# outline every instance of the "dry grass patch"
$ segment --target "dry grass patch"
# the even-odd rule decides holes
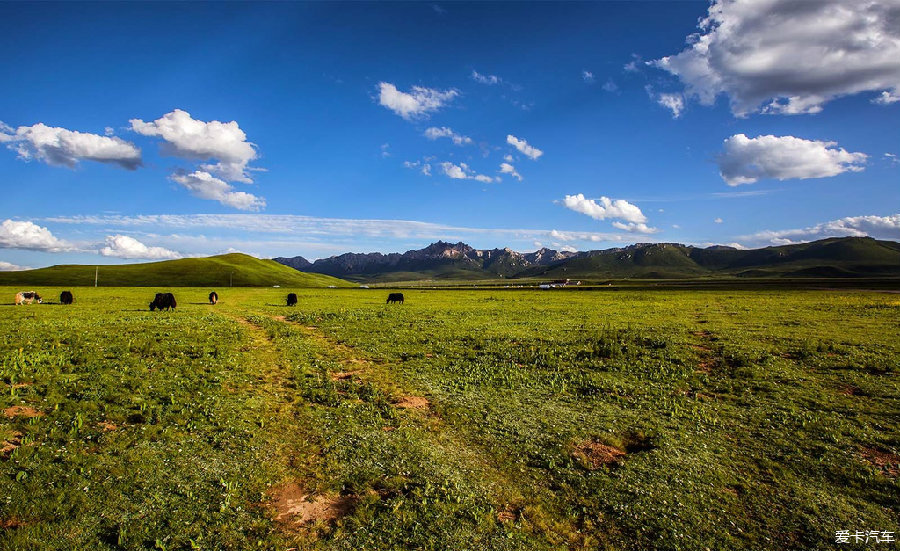
[[[272,488],[269,492],[269,505],[275,513],[274,520],[285,529],[296,530],[308,525],[323,523],[330,524],[350,512],[357,499],[352,496],[344,496],[331,494],[317,495],[308,494],[299,484],[288,482]]]

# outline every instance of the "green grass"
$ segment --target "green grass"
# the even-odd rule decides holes
[[[584,292],[405,290],[405,305],[384,305],[387,290],[302,290],[297,308],[281,306],[287,289],[220,289],[221,304],[205,306],[207,288],[179,290],[176,312],[147,312],[151,289],[75,289],[76,305],[0,306],[0,410],[25,405],[44,414],[34,418],[0,416],[0,440],[17,440],[18,447],[0,462],[0,549],[473,549],[831,549],[835,530],[898,530],[900,483],[864,458],[869,449],[899,454],[900,295],[830,291],[652,291]],[[324,522],[294,532],[280,529],[267,505],[273,486],[292,480],[313,494],[346,496],[354,505],[333,525]],[[579,450],[587,441],[613,446],[628,452],[619,465],[594,468]],[[426,409],[402,409],[397,403],[409,396],[428,398]],[[10,298],[17,288],[0,288]]]
[[[290,286],[295,287],[343,287],[352,286],[348,282],[326,275],[300,272],[271,260],[259,259],[239,252],[205,258],[194,258],[125,265],[107,265],[99,267],[99,285],[105,287],[145,287],[154,286],[177,287],[207,286],[214,287]],[[93,286],[95,278],[95,266],[83,265],[59,265],[46,268],[17,272],[0,272],[0,285],[49,286]]]

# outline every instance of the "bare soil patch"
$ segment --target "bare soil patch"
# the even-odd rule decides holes
[[[900,455],[870,447],[864,447],[861,451],[861,455],[866,461],[880,470],[884,476],[891,478],[896,478],[900,473]]]
[[[0,444],[0,458],[6,458],[16,449],[21,445],[21,441],[22,433],[15,431],[10,435],[8,439],[3,440]]]
[[[591,470],[595,470],[605,466],[618,466],[628,453],[616,447],[605,444],[595,440],[586,440],[576,445],[573,455],[582,462],[585,467]]]
[[[37,410],[29,406],[21,406],[17,405],[5,409],[3,413],[8,418],[22,417],[31,418],[44,416],[44,413]]]
[[[6,519],[0,519],[0,529],[16,529],[22,527],[26,525],[26,523],[14,517]]]
[[[863,396],[864,392],[859,388],[853,385],[847,384],[841,384],[838,389],[840,393],[846,396]]]
[[[306,525],[320,523],[331,523],[348,513],[352,508],[356,500],[353,496],[327,495],[321,495],[313,496],[304,491],[302,487],[295,483],[289,482],[275,487],[269,491],[270,505],[275,513],[275,521],[283,527],[289,529],[299,529]]]
[[[98,423],[98,427],[103,429],[105,431],[114,431],[118,429],[118,426],[110,422],[103,421]]]
[[[354,371],[349,371],[335,372],[330,374],[330,378],[335,381],[345,380],[349,380],[353,378],[353,377],[360,372],[358,370]]]
[[[404,396],[394,404],[397,408],[408,409],[418,409],[422,410],[429,409],[430,403],[426,398],[418,396]]]
[[[506,523],[515,521],[517,517],[516,513],[509,511],[504,510],[497,513],[497,518],[498,522],[502,523]]]

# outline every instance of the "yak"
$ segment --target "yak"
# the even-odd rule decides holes
[[[298,300],[297,296],[295,293],[291,293],[287,295],[287,306],[294,306],[297,304]]]
[[[209,294],[208,298],[211,305],[215,305],[217,303],[218,299],[218,294],[214,291]]]
[[[39,303],[42,303],[42,299],[39,294],[34,291],[23,291],[15,294],[15,305],[26,304],[31,304],[36,301]]]
[[[175,297],[172,293],[157,293],[153,301],[149,305],[151,311],[158,310],[162,311],[163,310],[175,309],[177,305]]]
[[[399,302],[397,303],[404,304],[404,297],[402,293],[390,293],[387,299],[388,304]]]
[[[59,298],[61,304],[65,305],[69,305],[73,304],[74,300],[73,294],[69,291],[62,291]]]

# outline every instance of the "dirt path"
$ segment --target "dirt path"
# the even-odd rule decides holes
[[[438,409],[430,399],[411,389],[395,375],[391,364],[378,362],[366,356],[364,352],[352,346],[338,342],[316,327],[292,322],[284,316],[256,312],[256,314],[290,326],[308,340],[322,358],[338,364],[340,368],[329,373],[330,379],[343,382],[357,378],[377,387],[394,398],[393,405],[399,410],[409,412],[402,417],[401,426],[417,431],[429,441],[432,449],[439,450],[442,456],[457,469],[480,481],[488,493],[487,497],[496,506],[498,522],[508,522],[519,518],[525,510],[540,510],[554,517],[556,529],[566,525],[572,535],[578,530],[571,518],[551,513],[539,503],[552,502],[552,496],[538,497],[547,490],[522,479],[517,473],[509,473],[497,465],[492,451],[469,439],[442,419]],[[295,499],[278,498],[304,514],[326,503],[326,515],[336,515],[347,509],[347,502],[334,496],[314,498],[307,496],[296,498],[303,492],[294,487]],[[383,432],[392,432],[396,427],[380,427]]]
[[[258,381],[249,389],[240,389],[262,397],[266,412],[274,422],[267,425],[261,434],[272,448],[280,467],[281,475],[280,480],[274,480],[268,491],[263,505],[270,511],[270,517],[282,531],[293,534],[303,533],[314,527],[331,524],[351,509],[352,500],[335,494],[317,494],[309,489],[315,485],[304,471],[312,468],[318,458],[292,444],[303,439],[306,433],[297,415],[297,402],[299,398],[290,382],[294,375],[289,364],[279,351],[265,329],[245,316],[220,312],[220,314],[238,323],[246,329],[250,341],[247,351]]]

